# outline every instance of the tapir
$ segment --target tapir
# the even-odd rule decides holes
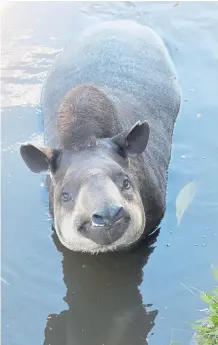
[[[158,226],[165,212],[168,169],[171,157],[172,141],[175,123],[180,109],[181,97],[180,87],[175,67],[163,41],[153,29],[130,20],[114,20],[101,23],[84,29],[77,37],[73,37],[55,60],[45,80],[42,90],[41,101],[44,123],[44,145],[36,145],[27,142],[20,146],[21,155],[28,168],[35,173],[45,173],[51,213],[53,217],[55,230],[61,243],[70,250],[95,254],[102,252],[129,250],[146,237]]]

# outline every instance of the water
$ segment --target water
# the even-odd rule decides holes
[[[218,84],[218,2],[180,2],[177,7],[171,2],[82,2],[46,2],[32,3],[10,3],[1,11],[2,29],[2,47],[1,51],[2,73],[2,288],[2,341],[4,345],[65,345],[69,344],[82,345],[138,345],[142,344],[157,345],[169,345],[171,340],[178,340],[183,345],[188,345],[193,331],[187,323],[203,316],[200,310],[205,307],[194,287],[201,290],[211,290],[215,283],[210,268],[211,264],[218,266],[217,248],[218,242],[218,186],[217,182],[218,160],[217,120],[218,106],[217,98]],[[131,18],[154,28],[165,41],[178,71],[183,94],[182,107],[174,132],[172,158],[170,163],[166,213],[162,222],[159,236],[150,251],[145,247],[132,254],[94,257],[71,253],[63,249],[52,230],[52,222],[49,215],[47,196],[42,176],[30,173],[20,158],[19,147],[21,142],[29,140],[41,142],[43,133],[43,122],[39,102],[42,83],[55,57],[73,35],[78,35],[81,28],[106,19]],[[197,192],[178,226],[176,216],[176,197],[185,184],[194,180],[197,184]]]

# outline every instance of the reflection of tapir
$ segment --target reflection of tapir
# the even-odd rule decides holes
[[[142,272],[143,266],[147,263],[148,257],[153,249],[150,242],[149,247],[144,244],[137,249],[128,253],[115,253],[105,255],[101,254],[94,256],[78,253],[74,253],[64,248],[59,241],[55,233],[54,240],[57,247],[63,254],[63,271],[64,279],[67,289],[65,300],[69,307],[69,309],[62,312],[58,315],[54,314],[49,315],[45,331],[45,336],[44,345],[103,345],[143,345],[147,344],[146,338],[153,327],[156,316],[158,312],[155,310],[148,312],[143,304],[142,297],[139,290],[139,286],[142,280]],[[157,231],[152,237],[152,241],[156,240]]]
[[[46,80],[42,97],[42,106],[44,114],[46,147],[37,147],[30,144],[21,146],[21,154],[28,167],[34,172],[49,171],[48,184],[51,208],[54,218],[55,229],[62,244],[71,250],[95,253],[129,248],[156,227],[164,214],[167,173],[171,150],[171,144],[174,126],[180,106],[180,91],[173,64],[161,39],[150,29],[131,21],[115,21],[102,24],[84,31],[78,39],[70,43],[58,58]]]

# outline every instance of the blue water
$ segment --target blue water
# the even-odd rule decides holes
[[[187,323],[203,316],[199,310],[205,308],[196,289],[210,291],[215,283],[211,270],[211,264],[218,266],[217,248],[218,244],[218,141],[217,137],[218,119],[218,2],[180,2],[177,7],[171,2],[125,2],[29,2],[11,3],[1,11],[2,33],[1,51],[2,73],[2,170],[2,318],[2,344],[7,345],[87,345],[142,345],[169,345],[171,340],[177,340],[183,345],[188,345],[193,331]],[[175,128],[169,176],[166,213],[161,225],[160,233],[152,249],[142,248],[138,252],[127,255],[100,256],[92,258],[67,251],[61,246],[53,232],[48,207],[47,195],[42,176],[30,173],[21,159],[19,152],[20,143],[29,140],[41,142],[43,134],[43,121],[39,103],[42,84],[48,70],[57,55],[71,37],[79,35],[80,30],[91,24],[110,19],[130,18],[152,27],[164,39],[177,69],[182,89],[182,106]],[[176,199],[183,186],[194,179],[198,185],[196,195],[185,212],[178,227],[176,216]]]

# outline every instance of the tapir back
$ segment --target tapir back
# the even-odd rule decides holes
[[[180,92],[174,67],[166,49],[162,41],[154,31],[147,27],[141,25],[129,20],[118,20],[120,21],[105,22],[87,29],[78,37],[69,42],[66,48],[62,51],[52,67],[45,82],[42,94],[42,107],[45,118],[45,124],[49,121],[49,127],[51,124],[51,120],[56,117],[59,106],[67,92],[73,87],[82,84],[91,84],[96,86],[103,90],[116,102],[118,102],[117,107],[125,108],[129,109],[133,108],[139,110],[138,114],[130,114],[128,118],[124,113],[125,123],[122,124],[128,127],[130,123],[134,122],[135,118],[140,119],[147,118],[151,126],[158,121],[159,125],[162,121],[165,127],[169,131],[172,127],[175,121],[178,111],[180,103]],[[118,116],[123,116],[119,112]]]

